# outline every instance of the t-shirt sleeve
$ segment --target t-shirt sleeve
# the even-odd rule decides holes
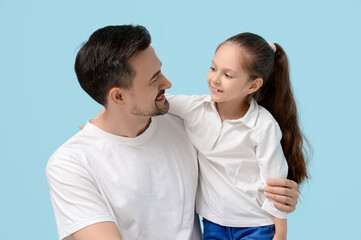
[[[268,121],[262,125],[256,132],[257,138],[256,155],[260,171],[263,186],[266,186],[266,180],[274,178],[287,178],[288,168],[287,162],[283,153],[282,147],[280,142],[282,137],[282,133],[277,123],[273,121]],[[263,202],[262,209],[263,209],[275,217],[282,219],[286,219],[288,215],[284,212],[282,212],[275,208],[271,199],[265,198],[265,201]]]
[[[46,174],[50,189],[50,195],[58,230],[59,239],[72,239],[71,237],[67,238],[68,236],[85,227],[95,223],[107,221],[115,222],[114,218],[98,188],[95,180],[91,173],[86,166],[75,160],[60,154],[55,154],[50,159],[46,169]]]

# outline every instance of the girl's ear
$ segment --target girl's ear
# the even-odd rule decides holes
[[[261,78],[257,78],[253,80],[248,90],[248,94],[251,94],[257,91],[263,84],[263,79]]]

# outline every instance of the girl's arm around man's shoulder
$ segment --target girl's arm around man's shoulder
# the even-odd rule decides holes
[[[190,96],[186,95],[176,95],[166,94],[166,97],[169,102],[169,113],[176,115],[181,118],[185,119],[189,114],[193,113],[193,110],[197,108],[202,103],[207,100],[208,95],[194,95]]]

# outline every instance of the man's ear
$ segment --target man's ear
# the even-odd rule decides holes
[[[263,84],[263,79],[261,78],[257,78],[253,80],[248,90],[248,94],[251,94],[257,91]]]
[[[119,104],[123,104],[124,102],[124,89],[117,87],[113,87],[109,92],[107,96],[108,97],[107,102],[109,103],[111,102],[118,105]]]

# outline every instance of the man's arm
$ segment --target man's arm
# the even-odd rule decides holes
[[[118,229],[115,223],[113,222],[101,222],[86,227],[72,234],[72,236],[74,240],[121,240],[121,237]]]
[[[294,212],[298,201],[299,194],[298,189],[298,184],[295,182],[291,180],[285,179],[270,179],[268,180],[267,181],[267,185],[264,189],[266,193],[265,196],[270,199],[274,200],[274,206],[281,211],[289,213]]]

